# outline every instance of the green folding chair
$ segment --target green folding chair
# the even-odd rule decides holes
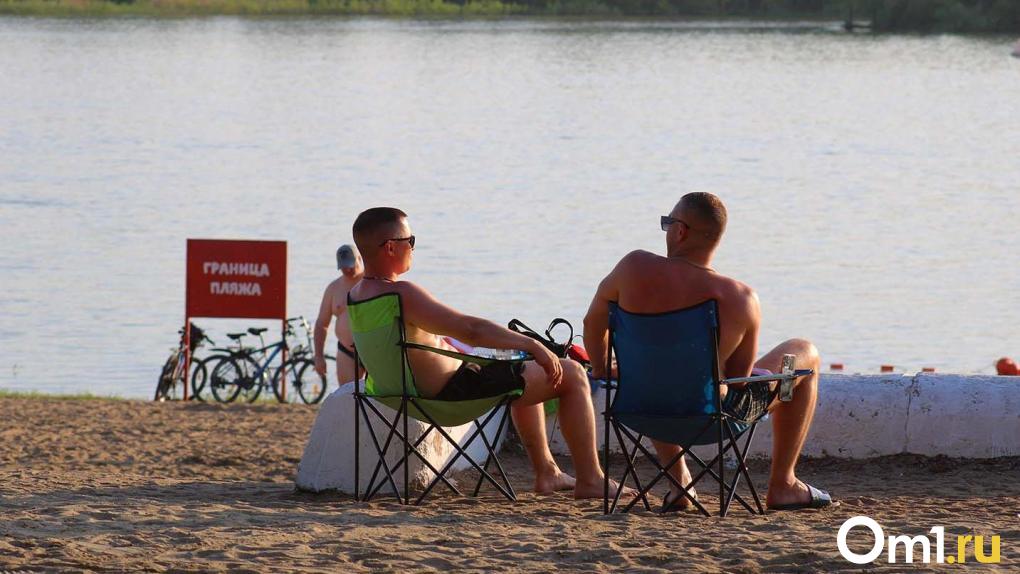
[[[359,380],[355,386],[355,497],[359,500],[370,500],[388,483],[401,503],[410,504],[409,471],[411,457],[419,459],[435,476],[413,503],[419,505],[440,481],[458,496],[463,493],[446,477],[458,460],[464,458],[479,474],[472,496],[477,496],[483,483],[487,481],[509,500],[516,501],[516,494],[495,452],[496,444],[506,425],[510,402],[520,396],[520,391],[475,400],[449,401],[422,398],[418,393],[406,349],[419,349],[482,365],[501,361],[410,343],[406,339],[400,294],[390,293],[355,302],[348,294],[348,311],[355,347],[355,362],[364,365],[367,374],[363,386]],[[362,416],[379,457],[363,497],[360,485],[360,429]],[[417,449],[433,431],[439,434],[457,451],[439,470]],[[472,422],[475,427],[462,446],[443,427],[457,426]],[[428,425],[425,431],[413,441],[409,439],[408,424],[410,417]],[[483,465],[471,457],[467,451],[480,438],[487,454]],[[404,451],[394,465],[387,464],[386,455],[394,441]],[[490,440],[482,430],[499,415],[496,433]],[[389,429],[377,434],[371,420],[373,416]],[[383,414],[375,403],[380,403],[396,411],[392,417]],[[503,479],[501,484],[487,471],[493,463]],[[397,475],[403,467],[403,498],[397,486]],[[505,362],[519,362],[528,359],[523,358]]]

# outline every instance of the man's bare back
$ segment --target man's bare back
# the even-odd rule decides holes
[[[696,305],[710,299],[715,299],[719,305],[720,325],[720,359],[724,364],[726,377],[743,377],[749,375],[753,366],[760,315],[757,296],[751,288],[740,282],[678,257],[671,258],[639,250],[624,257],[607,280],[605,287],[609,291],[604,302],[615,301],[623,308],[634,313],[659,313]]]
[[[415,385],[419,393],[426,398],[433,397],[440,392],[446,383],[461,365],[461,361],[453,358],[421,350],[408,349],[408,358],[415,376]],[[387,293],[399,293],[407,303],[421,288],[408,281],[386,282],[382,281],[365,281],[357,285],[350,291],[352,300],[361,301]],[[405,334],[409,342],[455,351],[442,337],[428,332],[415,324],[413,310],[407,308],[405,302]]]

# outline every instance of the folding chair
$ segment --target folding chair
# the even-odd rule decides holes
[[[764,514],[764,509],[746,466],[746,458],[757,424],[767,413],[754,420],[737,420],[722,410],[720,388],[724,385],[735,383],[760,384],[777,381],[789,388],[795,378],[811,374],[811,370],[793,370],[792,361],[784,361],[783,373],[734,379],[721,379],[718,351],[719,330],[717,302],[710,300],[694,306],[659,314],[639,314],[627,312],[614,303],[610,304],[607,373],[616,353],[618,380],[606,383],[605,435],[604,439],[606,475],[603,510],[606,514],[615,513],[628,478],[633,480],[639,494],[622,509],[627,513],[640,499],[648,509],[646,494],[664,477],[703,514],[710,515],[702,503],[689,492],[706,475],[719,483],[720,516],[725,516],[734,499],[751,513]],[[610,499],[609,474],[610,430],[614,433],[626,461],[619,488]],[[645,437],[678,445],[681,452],[670,461],[661,461],[640,442]],[[698,466],[691,483],[685,487],[668,472],[686,453]],[[634,467],[639,454],[653,464],[658,473],[643,486]],[[690,449],[695,446],[713,444],[717,447],[715,457],[706,462]],[[732,450],[737,464],[733,478],[727,482],[724,466],[724,455]],[[745,479],[756,506],[751,506],[736,490],[741,477]],[[736,440],[746,433],[747,437],[742,446]]]
[[[407,349],[418,349],[484,365],[496,360],[410,343],[406,338],[400,294],[390,293],[355,303],[348,295],[348,310],[355,346],[355,363],[364,365],[367,373],[364,383],[358,382],[355,387],[355,498],[368,501],[388,483],[400,503],[410,504],[409,464],[415,457],[435,475],[413,504],[420,504],[439,482],[456,494],[462,492],[445,476],[462,457],[480,474],[472,495],[477,496],[483,482],[487,481],[509,500],[516,500],[516,494],[495,452],[495,448],[506,424],[510,401],[520,396],[521,391],[480,399],[461,401],[444,401],[420,398],[414,383],[414,377],[407,355]],[[362,416],[379,458],[362,498],[360,480],[360,429]],[[434,432],[442,436],[456,452],[439,470],[417,448]],[[457,426],[472,422],[475,426],[462,446],[443,427]],[[467,451],[478,438],[484,444],[487,455],[484,463],[474,460]],[[410,417],[428,425],[424,433],[414,440],[409,438],[408,425]],[[385,459],[392,443],[403,449],[402,454],[394,465],[389,465]],[[482,430],[499,416],[495,435],[490,438]],[[376,401],[395,410],[395,415],[387,416],[376,406]],[[377,433],[371,424],[373,417],[383,423],[387,430]],[[487,470],[493,464],[503,478],[499,483]],[[403,498],[396,483],[402,466],[403,472]]]

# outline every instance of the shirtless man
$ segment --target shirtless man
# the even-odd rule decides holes
[[[770,410],[773,422],[773,451],[766,503],[772,510],[832,504],[828,494],[808,486],[796,478],[795,467],[810,426],[815,409],[820,358],[814,344],[802,339],[787,340],[755,362],[758,333],[761,320],[758,296],[749,286],[717,273],[711,266],[712,259],[726,226],[726,209],[718,197],[708,193],[690,193],[683,197],[660,225],[666,233],[666,257],[639,250],[626,255],[599,285],[584,321],[584,341],[593,365],[593,378],[604,378],[608,336],[608,303],[612,300],[628,311],[638,313],[659,313],[687,307],[715,298],[719,306],[720,333],[719,354],[725,378],[748,377],[754,368],[780,372],[783,354],[795,354],[795,368],[813,369],[815,374],[797,379],[792,402],[774,401],[776,382],[771,383],[772,392],[757,392],[763,385],[722,386],[723,409],[738,416],[756,405]],[[664,500],[664,510],[681,510],[690,502],[672,489]],[[676,445],[654,442],[662,464],[674,458],[680,450]],[[680,484],[688,485],[692,478],[682,458],[670,471]]]
[[[336,356],[336,374],[339,385],[355,380],[353,341],[347,317],[347,294],[353,286],[361,280],[364,271],[361,256],[353,246],[345,244],[336,251],[337,267],[342,274],[327,286],[323,295],[314,329],[315,371],[321,376],[325,376],[327,367],[324,355],[324,346],[332,318],[336,318],[335,334],[338,342],[338,352]]]
[[[603,477],[597,456],[594,417],[587,377],[581,365],[569,359],[559,359],[536,341],[487,320],[462,314],[438,301],[424,288],[399,278],[411,268],[415,240],[404,212],[394,208],[379,207],[367,210],[358,216],[353,229],[354,238],[364,258],[365,272],[363,280],[350,291],[352,301],[362,301],[386,293],[400,293],[407,340],[420,344],[451,349],[442,336],[448,336],[473,346],[519,350],[532,354],[534,360],[514,364],[498,363],[482,367],[426,351],[411,349],[407,351],[418,391],[423,397],[458,400],[486,397],[513,390],[523,390],[523,395],[511,404],[512,419],[526,449],[535,474],[534,491],[541,493],[572,489],[575,498],[598,498],[603,494]],[[562,431],[573,457],[576,480],[559,469],[548,448],[542,402],[559,397]]]

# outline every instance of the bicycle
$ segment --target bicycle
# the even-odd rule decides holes
[[[303,316],[287,319],[283,340],[266,346],[263,336],[268,328],[249,328],[248,333],[259,337],[262,345],[258,348],[243,348],[219,359],[212,370],[210,378],[210,389],[216,400],[225,403],[232,402],[242,395],[247,402],[255,402],[265,387],[271,387],[278,401],[283,402],[284,389],[288,383],[302,401],[310,405],[320,401],[325,394],[326,380],[314,372],[314,364],[310,357],[311,348],[302,344],[297,345],[292,353],[287,339],[295,335],[293,324],[300,321],[308,334],[310,330]],[[287,358],[281,366],[277,367],[270,381],[268,374],[275,358],[281,352],[287,352]],[[286,398],[293,402],[297,399],[291,396]]]
[[[185,381],[184,365],[185,347],[184,327],[178,331],[181,337],[177,348],[173,349],[170,356],[163,365],[157,384],[154,397],[154,401],[178,400],[182,398]],[[190,324],[190,352],[193,356],[195,351],[207,340],[210,344],[215,344],[196,324]],[[193,369],[205,369],[200,361],[192,361]]]
[[[299,322],[304,332],[304,342],[293,347],[290,351],[295,358],[303,359],[300,371],[285,371],[285,377],[274,377],[272,387],[274,395],[280,403],[297,403],[298,397],[307,404],[316,404],[322,400],[328,385],[326,376],[319,376],[314,370],[314,358],[313,331],[303,315],[291,319],[291,321]],[[325,354],[326,361],[335,361],[334,357]],[[287,390],[288,380],[287,374],[294,375],[289,383]]]
[[[193,357],[192,361],[195,366],[193,369],[191,382],[192,398],[195,400],[205,401],[207,399],[203,395],[208,377],[209,368],[214,362],[230,355],[254,349],[244,347],[242,340],[248,333],[227,333],[226,336],[236,343],[237,347],[215,347],[210,350],[211,354],[197,359]]]

